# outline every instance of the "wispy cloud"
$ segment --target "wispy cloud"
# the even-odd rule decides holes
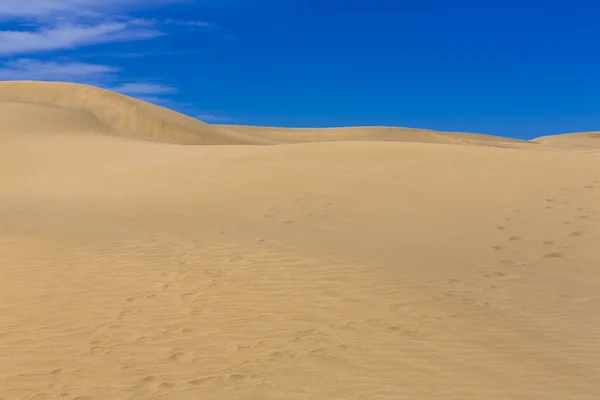
[[[211,123],[218,123],[229,122],[233,119],[232,118],[224,116],[219,116],[214,114],[208,113],[204,113],[196,115],[194,117],[204,122]]]
[[[0,80],[30,80],[53,81],[65,81],[90,84],[100,84],[109,80],[114,79],[115,74],[121,70],[113,66],[86,63],[74,62],[43,61],[31,59],[20,59],[5,62],[0,67]]]
[[[163,34],[156,30],[147,28],[139,24],[123,23],[102,23],[95,25],[87,26],[73,25],[69,24],[55,27],[44,27],[36,30],[24,31],[0,31],[0,55],[12,55],[55,50],[76,48],[87,45],[112,42],[136,40],[152,38]]]
[[[154,6],[185,1],[186,0],[73,0],[2,0],[0,3],[0,18],[5,20],[18,18],[31,19],[53,19],[57,17],[72,19],[78,17],[97,17],[111,15],[122,14],[137,8],[142,7],[146,8]]]
[[[235,38],[229,31],[203,20],[157,19],[137,19],[133,17],[134,13],[155,7],[178,3],[193,3],[200,0],[0,0],[0,80],[34,80],[82,83],[101,87],[157,104],[181,110],[192,116],[199,111],[192,105],[175,101],[168,97],[178,91],[169,85],[131,79],[124,79],[120,76],[124,69],[111,64],[119,59],[153,56],[173,56],[202,52],[197,49],[158,49],[151,45],[140,51],[140,45],[127,45],[123,43],[147,40],[168,34],[181,35],[194,31],[210,33]],[[80,60],[62,58],[52,59],[52,52],[78,49]],[[199,116],[203,120],[214,122],[225,122],[227,118],[207,113]],[[93,45],[122,43],[119,47],[103,48],[104,53],[94,53]],[[44,54],[44,60],[39,59],[35,54]],[[96,63],[90,57],[103,60]],[[91,62],[82,62],[83,57]],[[80,52],[84,48],[88,48],[85,53]]]
[[[166,19],[165,24],[177,25],[182,26],[190,27],[207,28],[212,28],[213,26],[214,25],[206,21],[198,20],[184,20]]]
[[[115,87],[111,90],[124,94],[131,95],[156,95],[174,93],[177,91],[175,88],[160,84],[148,83],[126,83]]]
[[[5,62],[0,65],[0,80],[28,80],[68,82],[92,85],[133,97],[156,104],[176,108],[184,105],[163,96],[178,92],[176,88],[163,84],[147,82],[138,82],[134,81],[116,84],[121,69],[113,66],[72,61],[44,61],[32,59],[20,59]]]

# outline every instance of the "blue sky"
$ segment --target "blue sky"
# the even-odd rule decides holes
[[[368,0],[0,0],[0,80],[27,79],[69,81],[101,86],[169,107],[209,122],[300,127],[366,125],[406,126],[453,131],[469,131],[524,138],[567,132],[600,130],[600,39],[600,31],[597,26],[600,4],[592,1],[474,0],[422,0],[416,1]]]

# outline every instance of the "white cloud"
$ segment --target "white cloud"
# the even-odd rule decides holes
[[[157,5],[180,2],[183,0],[1,0],[0,5],[0,18],[5,20],[18,18],[31,19],[47,19],[54,18],[58,16],[62,18],[91,17],[111,14],[113,15],[129,11],[140,6],[146,8]]]
[[[0,55],[11,55],[55,50],[76,48],[87,45],[123,41],[146,39],[162,35],[159,31],[146,28],[138,23],[130,23],[108,22],[90,26],[72,25],[65,25],[54,27],[46,27],[31,31],[0,31]]]
[[[225,122],[231,121],[231,118],[223,116],[219,116],[214,114],[206,113],[202,114],[199,114],[194,117],[204,122],[210,123],[214,123]]]
[[[165,85],[160,84],[146,83],[126,83],[111,89],[115,91],[123,94],[134,95],[156,95],[173,93],[177,91],[176,89]]]
[[[11,28],[0,29],[0,80],[34,80],[71,82],[88,84],[115,91],[157,104],[185,107],[182,103],[176,103],[167,96],[178,91],[174,88],[160,84],[141,82],[134,80],[119,84],[122,80],[118,75],[122,69],[109,65],[97,64],[61,59],[46,61],[30,58],[15,59],[12,57],[40,53],[49,53],[59,50],[77,49],[93,45],[150,39],[165,34],[165,30],[183,27],[188,31],[195,30],[213,30],[218,29],[206,21],[196,20],[177,20],[171,19],[153,20],[135,19],[130,13],[163,5],[178,3],[192,3],[198,0],[0,0],[0,22],[10,22]],[[131,57],[145,54],[127,53]]]
[[[120,71],[118,68],[110,66],[77,62],[67,62],[45,61],[30,59],[22,59],[5,62],[0,67],[0,80],[30,80],[53,81],[65,81],[92,84],[99,84],[104,81],[113,79],[115,74]]]
[[[165,21],[165,25],[166,24],[176,25],[189,27],[206,28],[212,28],[213,26],[212,24],[206,21],[198,20],[192,20],[188,21],[182,20],[168,19]]]

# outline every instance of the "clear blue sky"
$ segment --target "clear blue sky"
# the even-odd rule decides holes
[[[98,85],[161,104],[212,122],[299,127],[365,125],[407,126],[453,131],[470,131],[525,138],[564,132],[600,130],[600,31],[597,20],[600,13],[600,3],[591,1],[439,0],[400,1],[386,0],[103,0],[1,0],[0,5],[0,80],[31,79],[71,81]]]

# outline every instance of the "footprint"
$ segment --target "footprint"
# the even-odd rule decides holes
[[[198,386],[205,385],[209,383],[214,383],[222,380],[222,376],[208,376],[210,377],[206,377],[193,380],[187,383]]]
[[[596,187],[592,185],[588,185],[583,187],[586,189],[592,189]]]
[[[552,245],[554,244],[554,241],[543,241],[544,246],[545,245],[549,245],[547,246]]]
[[[516,214],[521,214],[524,212],[521,210],[514,210],[513,212]]]
[[[171,389],[175,387],[177,385],[173,383],[164,382],[166,383],[162,383],[157,387],[160,389]]]
[[[497,229],[500,230],[504,230],[507,229],[503,226],[497,226]]]
[[[177,362],[181,361],[185,358],[185,354],[181,352],[176,352],[169,356],[169,360]]]
[[[543,258],[561,258],[563,257],[563,253],[561,252],[552,252],[554,253],[550,253],[543,255]]]
[[[511,241],[521,241],[521,237],[517,236],[514,236],[508,239]]]
[[[501,246],[492,246],[492,249],[494,249],[498,251],[502,250],[504,248]]]
[[[584,231],[576,231],[571,233],[568,235],[571,237],[580,237],[584,235]]]
[[[546,202],[551,203],[555,201],[553,198],[548,198],[547,197]]]
[[[229,376],[229,378],[230,380],[236,382],[234,381],[239,381],[245,379],[246,377],[245,375],[237,374],[233,374]]]

